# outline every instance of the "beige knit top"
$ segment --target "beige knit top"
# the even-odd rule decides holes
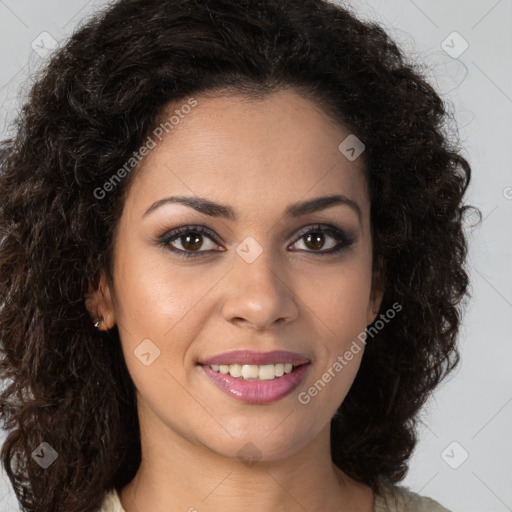
[[[403,486],[381,483],[379,492],[375,494],[375,504],[373,512],[451,512],[443,507],[431,498],[421,496],[411,491],[407,488]],[[118,493],[113,488],[106,496],[100,508],[99,512],[126,512],[123,508],[119,499]]]

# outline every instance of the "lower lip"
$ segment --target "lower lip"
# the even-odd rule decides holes
[[[281,377],[277,377],[272,380],[245,380],[233,377],[228,374],[224,374],[215,371],[206,365],[201,365],[203,370],[211,381],[227,394],[234,398],[247,403],[260,404],[272,403],[281,399],[290,393],[300,384],[308,370],[310,364],[305,364],[296,368],[293,372],[286,374]]]

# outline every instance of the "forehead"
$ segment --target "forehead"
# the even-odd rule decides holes
[[[173,194],[206,196],[234,206],[241,212],[249,207],[271,210],[275,204],[289,203],[322,195],[340,193],[358,202],[363,210],[369,206],[362,158],[351,161],[337,148],[352,132],[342,125],[334,123],[318,104],[309,100],[292,90],[281,90],[255,100],[236,94],[213,96],[199,95],[194,98],[197,102],[193,108],[181,109],[179,102],[167,107],[162,120],[174,119],[172,127],[159,138],[151,134],[155,144],[137,170],[126,202],[139,211],[163,196]],[[190,104],[184,99],[182,105]]]

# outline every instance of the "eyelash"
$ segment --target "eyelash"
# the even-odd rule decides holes
[[[182,258],[187,259],[201,257],[201,253],[207,253],[210,251],[185,251],[175,248],[170,245],[171,242],[189,233],[195,233],[208,236],[216,244],[221,245],[215,233],[210,229],[200,225],[189,225],[167,231],[160,235],[157,240],[158,244],[164,247]],[[293,245],[308,234],[313,233],[330,234],[338,243],[334,248],[321,252],[312,250],[304,251],[323,256],[337,254],[348,248],[355,241],[355,237],[333,226],[325,224],[315,224],[300,231]]]

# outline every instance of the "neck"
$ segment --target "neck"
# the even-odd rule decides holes
[[[326,426],[311,442],[285,456],[268,460],[260,454],[254,444],[246,444],[244,453],[249,459],[242,459],[240,455],[231,458],[220,454],[170,429],[162,423],[152,423],[141,426],[142,461],[136,476],[120,493],[120,500],[126,512],[201,512],[222,510],[226,512],[236,512],[249,509],[253,512],[283,512],[330,511],[372,512],[374,504],[374,496],[370,488],[350,478],[332,463],[330,452],[330,425]]]

